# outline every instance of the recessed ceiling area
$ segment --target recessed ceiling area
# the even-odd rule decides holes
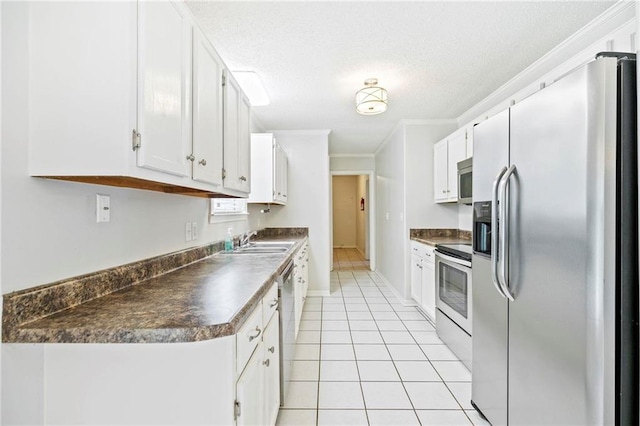
[[[230,70],[256,71],[268,94],[270,105],[253,107],[253,115],[266,130],[330,129],[330,154],[372,154],[401,119],[454,119],[497,89],[615,3],[611,1],[457,2],[440,1],[386,2],[299,1],[295,2],[187,1],[188,6]],[[355,93],[363,87],[363,81],[375,77],[388,92],[388,110],[380,115],[364,116],[355,111]]]

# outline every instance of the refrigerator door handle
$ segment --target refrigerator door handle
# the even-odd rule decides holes
[[[499,239],[499,232],[498,217],[499,213],[498,208],[498,190],[500,181],[507,170],[507,167],[503,167],[494,180],[492,188],[491,227],[492,230],[491,235],[491,265],[492,281],[496,289],[501,296],[506,298],[499,280],[498,271],[498,259],[499,253],[498,249]]]
[[[515,300],[509,289],[506,258],[508,251],[509,217],[509,211],[507,199],[507,192],[510,178],[516,172],[516,165],[511,165],[502,178],[499,184],[499,199],[500,217],[499,248],[500,255],[499,260],[500,264],[498,270],[499,281],[501,285],[503,292],[507,298],[511,301]]]

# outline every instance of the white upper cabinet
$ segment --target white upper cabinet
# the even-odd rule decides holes
[[[191,152],[191,103],[192,25],[181,5],[174,2],[138,2],[138,31],[138,132],[145,137],[138,150],[137,165],[181,176],[191,176],[191,164],[189,160]]]
[[[286,153],[278,143],[272,133],[253,133],[251,136],[251,164],[252,186],[248,201],[254,203],[263,203],[286,204],[287,198],[288,159]]]
[[[224,187],[236,191],[247,194],[251,191],[250,180],[250,106],[248,100],[241,90],[238,84],[228,71],[224,78],[224,177]]]
[[[222,87],[224,65],[214,49],[199,29],[194,28],[193,57],[193,179],[218,186],[222,186],[223,150],[223,100]]]
[[[456,132],[434,145],[434,198],[436,202],[457,202],[458,198],[457,175],[457,163],[467,158],[466,137],[466,132],[463,128],[461,131]]]
[[[84,182],[205,196],[215,193],[243,197],[250,191],[249,158],[249,129],[250,105],[235,81],[233,93],[225,97],[222,86],[224,65],[212,46],[197,26],[184,3],[174,0],[158,2],[31,2],[24,24],[30,28],[24,56],[29,72],[29,169],[31,175]],[[234,109],[224,116],[235,126],[223,134],[223,107]],[[235,175],[235,181],[223,180],[223,166]],[[224,164],[223,148],[234,160]]]

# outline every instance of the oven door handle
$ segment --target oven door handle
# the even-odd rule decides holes
[[[491,269],[492,281],[498,293],[505,298],[507,297],[503,291],[498,272],[498,260],[501,255],[499,251],[499,232],[500,234],[498,202],[499,194],[499,184],[503,176],[507,170],[507,167],[503,167],[494,180],[492,190],[491,224]]]
[[[515,301],[514,297],[509,289],[507,266],[506,259],[508,251],[509,217],[509,209],[507,197],[508,197],[509,180],[516,170],[515,165],[511,165],[502,178],[499,185],[500,201],[500,217],[501,221],[500,242],[500,249],[499,247],[500,256],[499,260],[500,266],[498,271],[503,292],[510,301]]]
[[[441,258],[443,260],[458,264],[462,266],[467,268],[471,268],[471,266],[470,262],[454,257],[447,255],[440,251],[436,250],[436,256]]]

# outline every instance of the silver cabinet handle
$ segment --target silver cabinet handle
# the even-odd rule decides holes
[[[269,307],[272,308],[277,306],[278,304],[278,300],[276,299],[272,299],[274,300],[270,303]]]
[[[268,348],[268,351],[272,353],[276,352],[275,351],[275,346],[270,346],[272,347]]]
[[[503,292],[510,301],[514,301],[514,297],[511,293],[509,289],[506,259],[508,251],[509,217],[508,200],[507,201],[509,181],[516,169],[515,165],[511,165],[502,178],[499,185],[500,201],[500,219],[502,223],[500,224],[502,228],[499,236],[500,246],[500,251],[501,255],[499,259],[500,265],[498,271]]]
[[[206,159],[203,159],[199,161],[199,164],[203,165],[201,166],[206,166],[207,162]]]
[[[499,237],[500,230],[498,202],[499,194],[499,184],[503,176],[507,170],[507,168],[503,167],[494,180],[492,188],[492,200],[491,223],[491,270],[493,283],[496,289],[501,296],[506,298],[499,280],[498,271],[498,259],[503,254],[499,252]]]
[[[442,193],[446,193],[447,191],[446,190],[442,190]]]
[[[186,159],[193,162],[194,160],[195,162],[195,156],[192,154],[191,154],[187,156]]]
[[[255,339],[259,337],[262,331],[259,327],[260,326],[256,326],[255,332],[256,330],[257,332],[258,333],[252,336],[249,336],[249,340],[250,342]]]
[[[269,367],[270,363],[270,361],[271,360],[267,359],[262,363],[267,367]]]
[[[247,178],[245,176],[241,176],[240,175],[239,180],[245,182],[243,181],[247,181]]]

